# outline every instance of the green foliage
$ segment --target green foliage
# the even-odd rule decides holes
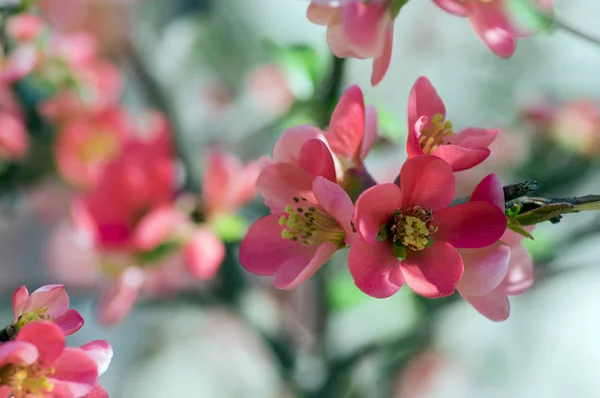
[[[547,29],[552,25],[553,21],[552,15],[546,13],[532,0],[507,0],[505,3],[508,11],[514,22],[522,29],[526,31],[537,31]]]

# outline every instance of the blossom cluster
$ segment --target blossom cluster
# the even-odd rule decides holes
[[[498,135],[499,131],[480,128],[465,128],[456,132],[447,117],[444,103],[429,80],[422,76],[415,83],[409,95],[407,157],[394,183],[376,183],[366,170],[364,161],[377,138],[377,112],[372,106],[365,106],[362,92],[358,86],[348,87],[333,113],[327,132],[308,124],[288,129],[275,144],[271,158],[262,169],[257,181],[257,189],[271,213],[253,224],[241,245],[240,261],[247,270],[259,275],[273,275],[275,288],[293,289],[316,273],[335,252],[349,247],[348,266],[357,287],[371,297],[382,298],[393,296],[405,283],[417,294],[430,298],[448,296],[457,291],[482,314],[495,321],[505,320],[509,314],[508,295],[520,294],[532,284],[532,259],[521,244],[523,236],[507,228],[503,187],[495,173],[481,180],[468,199],[455,198],[455,172],[471,169],[482,163],[490,154],[489,146]]]
[[[107,370],[113,355],[112,349],[109,343],[103,340],[92,341],[78,348],[66,346],[66,337],[76,332],[83,326],[84,320],[77,311],[69,308],[69,298],[63,285],[46,285],[29,294],[25,285],[15,291],[12,298],[14,321],[0,332],[0,396],[18,398],[33,397],[65,397],[76,398],[81,397],[96,398],[109,397],[98,381],[98,377]]]

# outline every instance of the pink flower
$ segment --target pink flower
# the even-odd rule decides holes
[[[533,33],[519,28],[511,19],[507,10],[506,0],[433,0],[441,8],[452,14],[463,17],[468,17],[477,34],[490,49],[498,56],[504,58],[508,58],[512,56],[516,49],[516,39],[522,37],[527,37]],[[552,14],[552,0],[533,0],[544,12]]]
[[[257,188],[272,214],[262,218],[251,226],[241,245],[240,252],[240,262],[248,271],[260,275],[274,275],[274,286],[281,289],[293,289],[313,275],[336,251],[352,241],[354,237],[352,221],[353,205],[345,191],[335,183],[335,171],[330,153],[323,141],[316,139],[304,142],[297,162],[305,168],[288,163],[279,163],[266,166],[261,172],[257,182]]]
[[[440,157],[449,163],[454,171],[460,171],[469,169],[483,162],[490,154],[488,147],[498,135],[498,130],[490,130],[478,128],[466,128],[455,134],[451,122],[446,119],[446,112],[444,104],[430,81],[424,77],[419,77],[415,83],[410,93],[408,109],[408,131],[407,152],[409,158],[425,154]]]
[[[499,239],[506,228],[506,218],[503,211],[488,201],[474,201],[449,207],[454,195],[454,178],[450,166],[443,160],[430,156],[418,156],[406,161],[400,172],[400,186],[393,184],[380,184],[365,191],[356,201],[355,220],[356,228],[360,236],[351,246],[349,256],[349,268],[356,284],[362,291],[374,297],[382,298],[394,295],[405,281],[417,294],[433,298],[452,294],[463,274],[463,262],[457,248],[479,248],[493,244]]]
[[[589,100],[581,99],[569,103],[557,110],[553,116],[549,131],[553,139],[565,147],[585,156],[594,157],[600,150],[600,106],[595,102]]]
[[[208,217],[215,216],[224,213],[231,213],[254,198],[256,191],[255,185],[261,167],[256,163],[252,162],[245,166],[232,154],[214,148],[208,152],[205,162],[204,172],[202,178],[204,211]]]
[[[26,325],[20,330],[15,340],[7,342],[0,346],[0,367],[2,368],[0,382],[0,397],[5,398],[11,397],[22,398],[34,396],[55,397],[83,397],[93,389],[98,377],[98,366],[92,357],[81,348],[65,347],[65,337],[61,329],[52,323],[46,322],[35,322]]]
[[[273,151],[273,162],[277,163],[281,162],[290,163],[304,168],[314,175],[319,167],[324,167],[324,162],[328,162],[333,154],[333,161],[336,171],[328,166],[328,170],[336,173],[338,182],[353,196],[355,192],[359,192],[375,183],[365,170],[363,162],[376,140],[378,131],[377,112],[373,106],[365,106],[362,90],[357,86],[351,86],[343,94],[332,115],[328,130],[324,132],[316,127],[305,125],[291,128],[285,131],[275,145]],[[310,146],[304,147],[305,142],[318,139],[326,143],[326,147],[320,146],[313,142],[314,149],[323,149],[323,152],[316,154],[318,160],[313,160],[305,156],[300,165],[301,150],[310,151]],[[331,178],[331,173],[325,177]]]
[[[492,245],[481,249],[461,249],[460,252],[464,262],[465,270],[463,277],[458,285],[459,292],[475,309],[488,318],[496,322],[506,320],[510,313],[508,296],[522,294],[533,284],[533,262],[531,256],[522,244],[523,235],[517,233],[507,229],[499,241]],[[499,181],[494,175],[490,175],[480,183],[471,196],[470,201],[486,200],[494,204],[500,209],[504,209],[504,200],[502,187]],[[531,226],[528,231],[534,230]]]
[[[108,368],[112,359],[113,353],[112,348],[108,342],[103,340],[95,340],[82,346],[81,349],[84,351],[93,359],[97,366],[98,374],[99,378]],[[100,384],[97,381],[92,390],[85,395],[85,398],[109,398],[108,394]]]
[[[28,323],[41,320],[45,320],[53,322],[61,328],[65,335],[71,335],[80,329],[83,325],[84,321],[80,314],[75,310],[69,308],[69,298],[63,285],[46,285],[35,290],[30,296],[26,287],[22,286],[14,292],[12,299],[14,314],[14,327],[18,330]]]
[[[22,121],[12,114],[4,112],[0,112],[0,125],[3,127],[0,130],[0,158],[10,161],[19,160],[25,157],[29,149],[29,139],[28,134],[24,126]]]
[[[351,57],[361,59],[374,58],[371,83],[374,87],[382,80],[390,64],[393,40],[393,19],[391,13],[384,0],[374,0],[369,2],[358,0],[333,1],[329,0],[313,0],[308,9],[307,14],[308,19],[315,24],[327,26],[327,38],[331,51],[339,58]]]
[[[107,164],[119,154],[130,132],[123,113],[120,109],[116,108],[86,118],[74,119],[66,124],[59,133],[56,149],[57,166],[62,177],[68,182],[80,188],[88,189],[94,186],[101,176]]]

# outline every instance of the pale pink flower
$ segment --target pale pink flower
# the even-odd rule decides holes
[[[44,29],[44,22],[38,16],[31,14],[21,14],[11,17],[7,22],[7,32],[11,37],[20,42],[27,42],[37,39]]]
[[[97,366],[98,376],[99,378],[108,368],[113,356],[113,349],[107,341],[103,340],[95,340],[82,346],[81,349],[86,352],[87,355],[93,359]],[[108,394],[100,384],[97,381],[92,390],[85,395],[85,398],[109,398]]]
[[[499,239],[506,228],[506,218],[503,211],[488,201],[474,201],[449,207],[454,195],[454,178],[451,168],[445,161],[433,156],[418,156],[406,161],[400,172],[400,187],[395,184],[379,184],[365,191],[357,200],[354,220],[360,237],[351,246],[349,256],[349,268],[356,284],[362,291],[374,297],[383,298],[395,294],[405,282],[417,293],[426,297],[439,297],[452,294],[463,274],[463,261],[457,248],[479,248],[493,244]]]
[[[289,83],[289,79],[284,70],[278,64],[265,64],[257,67],[252,70],[247,77],[246,84],[246,89],[251,98],[256,102],[265,110],[272,114],[278,115],[283,114],[290,108],[294,101],[294,96]]]
[[[507,9],[507,0],[433,0],[439,7],[454,15],[468,18],[477,34],[488,47],[498,56],[504,58],[508,58],[512,56],[516,49],[516,39],[530,35],[534,32],[520,28],[511,19]],[[539,7],[541,13],[552,14],[552,0],[527,0]]]
[[[366,1],[357,0],[334,1],[330,0],[313,0],[308,9],[307,14],[308,19],[315,24],[327,26],[327,38],[331,51],[339,58],[351,57],[361,59],[373,58],[373,68],[371,78],[371,83],[374,87],[382,80],[390,65],[393,41],[393,20],[390,9],[385,1],[381,0]]]
[[[271,164],[262,170],[257,182],[257,188],[272,214],[262,218],[251,226],[240,247],[240,262],[248,271],[260,275],[274,275],[274,286],[281,289],[292,289],[309,278],[337,251],[353,241],[354,235],[352,222],[353,204],[346,192],[335,182],[335,171],[331,155],[324,142],[316,138],[303,143],[298,160],[299,166],[288,163]]]
[[[0,112],[0,126],[3,126],[0,130],[0,158],[6,161],[14,161],[22,159],[25,157],[29,149],[29,139],[27,131],[24,126],[22,121],[10,113]]]
[[[44,285],[29,295],[27,288],[23,286],[16,290],[13,295],[12,300],[14,315],[14,325],[17,330],[21,328],[28,323],[41,320],[51,321],[60,327],[63,331],[65,335],[71,335],[80,329],[83,325],[84,321],[80,314],[75,310],[69,308],[69,298],[63,285]]]
[[[600,152],[600,105],[590,100],[583,99],[570,102],[557,110],[554,114],[549,132],[552,138],[565,147],[583,155],[591,157]]]
[[[128,137],[131,133],[122,110],[118,108],[114,108],[87,118],[79,118],[66,123],[59,132],[56,147],[56,157],[58,169],[64,180],[81,189],[91,189],[100,178],[107,164],[118,156]]]
[[[98,366],[90,354],[81,348],[66,347],[65,337],[61,329],[53,323],[47,322],[33,322],[22,327],[15,340],[4,343],[0,347],[0,367],[2,367],[2,376],[0,380],[0,397],[5,398],[13,397],[18,398],[24,398],[33,396],[54,397],[84,397],[94,388],[98,377]]]
[[[500,131],[477,128],[466,128],[457,133],[454,132],[452,123],[446,119],[446,112],[444,104],[430,81],[425,77],[420,77],[414,84],[409,97],[408,114],[408,129],[407,152],[409,158],[422,155],[432,155],[442,158],[451,165],[453,171],[460,171],[469,169],[483,162],[490,154],[488,147],[496,138]]]

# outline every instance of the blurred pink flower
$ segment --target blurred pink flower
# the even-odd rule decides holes
[[[496,138],[500,131],[477,128],[466,128],[455,134],[451,122],[446,119],[446,112],[444,104],[430,81],[425,77],[420,77],[414,84],[409,97],[408,114],[408,129],[407,152],[409,158],[425,154],[440,157],[449,163],[454,171],[460,171],[469,169],[483,162],[490,154],[488,147]]]
[[[0,159],[7,161],[14,161],[19,160],[26,156],[29,149],[29,139],[27,131],[24,126],[22,121],[10,113],[0,112],[0,126],[3,126],[0,130]]]
[[[250,95],[262,108],[271,113],[277,115],[284,114],[290,107],[294,100],[294,95],[289,85],[287,77],[284,70],[276,64],[265,64],[257,67],[250,72],[247,78],[246,85],[246,89]]]
[[[581,99],[569,103],[560,108],[554,113],[552,122],[549,131],[552,138],[565,147],[585,156],[596,156],[600,151],[600,104],[589,100]]]
[[[69,298],[63,285],[45,285],[35,290],[30,296],[26,287],[22,286],[14,292],[12,300],[14,315],[14,326],[18,330],[28,323],[43,320],[51,321],[60,327],[63,331],[65,335],[71,335],[80,329],[83,325],[84,321],[80,314],[75,310],[69,308]]]
[[[405,282],[417,293],[426,297],[440,297],[452,294],[463,274],[463,262],[456,248],[479,248],[493,244],[499,239],[506,228],[506,218],[503,211],[487,201],[474,201],[449,207],[454,195],[454,177],[450,167],[444,160],[431,156],[418,156],[406,161],[400,172],[400,187],[395,184],[380,184],[365,191],[356,201],[355,220],[356,228],[360,236],[351,246],[349,256],[349,268],[356,284],[362,291],[376,298],[383,298],[395,294]]]
[[[4,343],[0,348],[0,367],[2,367],[2,377],[0,381],[0,397],[7,397],[24,398],[33,396],[56,397],[84,397],[94,388],[98,377],[98,367],[93,357],[80,348],[66,347],[65,337],[61,329],[52,323],[46,322],[34,322],[24,326],[19,332],[15,340]]]
[[[516,49],[516,39],[530,35],[534,32],[519,28],[511,18],[507,9],[507,0],[433,0],[439,7],[454,15],[469,18],[470,21],[477,34],[488,47],[492,51],[498,56],[504,58],[508,58],[512,56]],[[540,13],[551,14],[553,7],[552,0],[528,0],[535,6],[540,7]]]
[[[307,14],[308,19],[315,24],[327,26],[327,38],[331,51],[339,58],[351,57],[361,59],[374,58],[371,83],[374,87],[382,80],[390,64],[393,41],[393,19],[387,2],[380,0],[367,1],[361,0],[346,0],[342,1],[326,0],[313,0],[308,9]]]
[[[131,133],[122,110],[118,108],[114,108],[87,118],[74,119],[66,123],[59,132],[56,147],[56,159],[59,172],[66,181],[81,189],[91,189],[101,177],[105,167],[118,156],[128,137]]]
[[[266,166],[261,172],[257,182],[257,188],[272,214],[262,218],[251,226],[240,247],[240,262],[248,271],[260,275],[274,275],[274,286],[281,289],[292,289],[309,278],[338,250],[344,247],[354,239],[352,222],[353,204],[346,192],[335,181],[335,171],[331,154],[323,141],[316,139],[305,141],[300,151],[297,165],[289,163],[277,163]]]
[[[81,349],[93,359],[97,366],[98,372],[98,378],[108,369],[113,356],[113,349],[107,341],[103,340],[95,340],[82,346]],[[102,386],[97,381],[92,390],[85,395],[85,398],[108,398],[109,396]]]

